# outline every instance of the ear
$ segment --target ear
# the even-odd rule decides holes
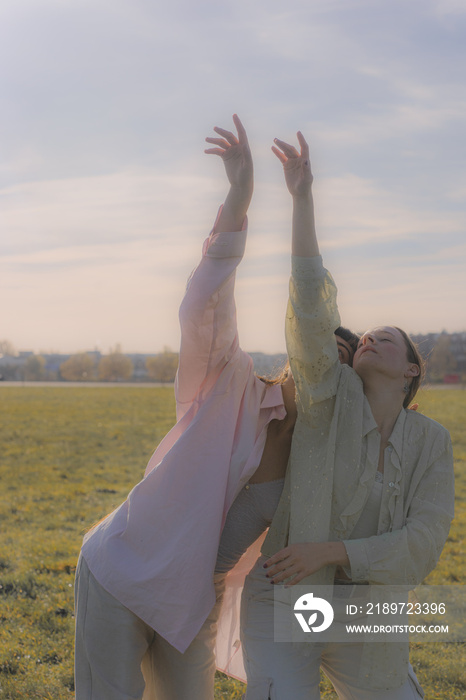
[[[419,376],[420,372],[420,368],[417,364],[413,363],[411,363],[405,372],[404,375],[406,378]]]

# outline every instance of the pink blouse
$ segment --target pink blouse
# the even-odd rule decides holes
[[[197,634],[215,601],[213,574],[222,527],[230,505],[259,464],[265,443],[267,425],[273,419],[284,419],[285,413],[280,385],[268,387],[254,375],[251,357],[239,348],[234,297],[235,270],[245,252],[246,222],[241,232],[211,234],[205,242],[201,261],[190,277],[180,310],[181,336],[180,362],[175,384],[177,423],[162,441],[150,459],[143,479],[136,485],[122,504],[85,536],[82,551],[90,569],[102,586],[179,650],[183,652]],[[227,589],[220,627],[218,666],[237,677],[244,678],[241,656],[238,652],[238,621],[235,610],[244,577],[259,553],[259,540],[243,557],[227,578]]]

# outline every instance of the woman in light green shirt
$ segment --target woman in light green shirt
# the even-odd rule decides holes
[[[315,230],[308,145],[298,131],[300,151],[277,139],[272,149],[283,164],[287,186],[293,198],[292,239],[292,271],[286,329],[288,354],[295,386],[298,411],[284,491],[259,560],[246,581],[242,613],[243,647],[248,679],[247,700],[313,700],[319,697],[319,664],[330,678],[341,699],[409,700],[423,695],[408,659],[408,642],[307,645],[305,654],[295,644],[273,642],[273,584],[330,584],[345,578],[357,583],[413,586],[420,583],[436,565],[446,539],[453,514],[453,462],[450,435],[441,425],[414,411],[406,410],[420,383],[421,360],[409,338],[397,327],[381,326],[363,334],[351,368],[339,364],[332,332],[340,325],[334,282],[321,263]]]

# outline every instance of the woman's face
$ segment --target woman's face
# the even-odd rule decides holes
[[[361,377],[366,376],[368,372],[378,371],[384,374],[395,378],[416,376],[419,372],[419,368],[408,361],[406,343],[400,331],[394,327],[382,326],[368,331],[362,335],[353,359],[353,367]]]

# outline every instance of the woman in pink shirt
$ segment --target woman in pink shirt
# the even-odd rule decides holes
[[[124,502],[86,535],[76,571],[76,700],[125,700],[135,698],[166,700],[206,700],[213,697],[215,632],[226,572],[239,590],[246,571],[259,554],[260,537],[270,522],[281,494],[296,413],[293,381],[266,383],[254,374],[251,357],[239,347],[234,298],[235,270],[242,257],[246,240],[246,215],[253,191],[253,166],[246,133],[237,115],[233,116],[238,135],[216,127],[217,136],[206,140],[213,146],[205,152],[221,156],[231,188],[203,248],[203,258],[190,277],[179,313],[182,333],[179,366],[175,384],[177,422],[150,459],[143,479],[136,485]],[[236,631],[225,634],[233,649],[223,646],[230,670],[235,667],[231,657],[236,653],[237,676],[243,677]],[[351,336],[338,340],[345,357],[352,355]],[[237,560],[256,541],[244,557],[242,570]]]

